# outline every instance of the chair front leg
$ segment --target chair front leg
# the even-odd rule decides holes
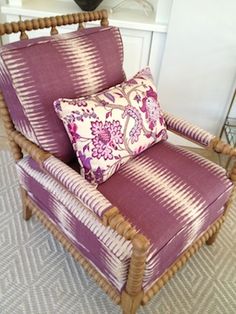
[[[27,221],[28,220],[31,218],[32,214],[32,212],[28,206],[27,194],[26,190],[22,187],[21,188],[21,194],[23,209],[23,219]]]
[[[123,314],[136,314],[136,312],[141,303],[143,296],[143,292],[142,285],[145,268],[146,264],[146,260],[147,254],[150,244],[146,237],[140,234],[136,234],[132,240],[133,248],[133,252],[131,258],[129,272],[127,282],[125,288],[122,293],[121,298],[121,303]]]

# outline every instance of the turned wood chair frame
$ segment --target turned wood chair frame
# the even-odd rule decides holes
[[[224,214],[219,217],[215,223],[210,226],[204,234],[187,249],[181,255],[152,286],[149,290],[144,293],[142,289],[142,285],[145,268],[146,258],[150,244],[147,238],[143,235],[137,232],[133,226],[120,214],[119,209],[114,207],[104,214],[101,220],[102,223],[109,226],[126,239],[131,241],[133,246],[126,285],[122,293],[118,292],[116,288],[111,285],[77,249],[67,237],[53,224],[49,220],[46,216],[35,204],[29,197],[24,189],[21,188],[23,203],[23,216],[25,220],[29,219],[33,213],[51,232],[54,236],[86,270],[112,299],[117,304],[121,305],[124,314],[134,314],[139,306],[147,303],[165,284],[186,262],[205,242],[209,245],[213,243],[220,228],[225,219],[226,213],[233,199],[235,188],[234,186],[231,196],[226,204]],[[86,13],[79,13],[53,17],[36,19],[24,21],[0,24],[0,35],[9,34],[20,32],[20,40],[28,39],[27,31],[47,28],[51,28],[51,35],[58,34],[57,27],[62,25],[79,24],[79,28],[83,28],[83,23],[86,22],[100,20],[101,26],[108,26],[108,18],[106,10]],[[0,92],[0,114],[2,118],[14,159],[17,161],[23,158],[23,151],[30,155],[37,163],[42,164],[45,160],[51,156],[50,152],[46,152],[29,140],[16,130],[11,118],[2,94]],[[208,148],[231,157],[236,156],[236,150],[223,142],[219,138],[215,137],[208,146]],[[230,179],[234,182],[236,181],[236,163],[229,174]]]

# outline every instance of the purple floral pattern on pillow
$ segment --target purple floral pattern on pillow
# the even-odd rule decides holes
[[[142,104],[141,111],[145,113],[145,117],[149,124],[149,127],[152,131],[159,119],[159,114],[157,97],[157,93],[150,87],[145,96],[142,100]]]
[[[129,134],[132,145],[134,142],[138,142],[139,137],[143,126],[141,114],[139,112],[136,108],[130,105],[127,105],[122,115],[123,120],[127,115],[133,118],[134,120],[134,125],[130,131]]]
[[[118,144],[122,144],[123,142],[123,134],[121,133],[121,129],[122,127],[119,121],[112,120],[114,121],[111,122],[106,120],[104,124],[100,121],[91,122],[91,132],[94,137],[92,140],[94,147],[92,150],[92,156],[98,159],[103,158],[105,160],[109,159],[113,159],[113,157],[112,153],[114,149],[116,150],[118,146]]]
[[[54,102],[54,106],[58,115],[62,120],[76,152],[78,160],[81,166],[83,176],[89,181],[94,184],[100,184],[106,180],[113,174],[126,162],[131,158],[137,155],[155,143],[167,139],[167,134],[163,116],[159,104],[156,89],[151,76],[150,69],[147,68],[141,71],[130,80],[97,94],[78,99],[60,99]]]

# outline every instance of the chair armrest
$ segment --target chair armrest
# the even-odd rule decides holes
[[[98,191],[98,190],[79,174],[74,170],[54,156],[51,156],[45,160],[42,165],[43,169],[52,176],[70,192],[82,203],[93,212],[101,219],[106,212],[114,206]]]
[[[204,130],[194,125],[183,119],[179,118],[176,117],[166,112],[164,112],[164,116],[166,124],[168,130],[178,134],[179,135],[199,145],[204,146],[211,146],[211,143],[215,136]]]
[[[50,157],[51,155],[50,153],[45,151],[39,147],[31,141],[27,139],[24,135],[22,135],[19,131],[13,130],[14,131],[9,131],[8,133],[11,139],[18,145],[28,154],[39,164],[41,165],[43,161]]]
[[[168,130],[175,133],[180,136],[185,138],[199,145],[213,149],[215,152],[231,156],[236,156],[236,149],[210,133],[194,125],[183,119],[174,116],[166,112],[163,112],[166,124]]]

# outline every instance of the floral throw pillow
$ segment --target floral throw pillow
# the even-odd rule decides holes
[[[137,155],[155,143],[167,138],[167,134],[162,113],[158,102],[157,93],[149,68],[145,69],[137,73],[133,78],[107,90],[90,96],[72,100],[68,99],[60,99],[54,102],[54,106],[57,113],[63,122],[71,141],[81,167],[81,173],[90,183],[99,184],[106,180],[131,158]]]

